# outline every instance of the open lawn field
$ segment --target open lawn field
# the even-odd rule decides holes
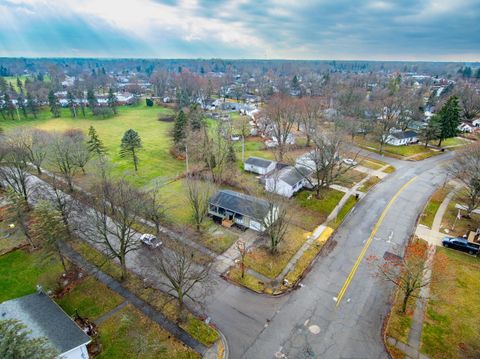
[[[95,118],[89,114],[84,119],[81,115],[75,119],[71,117],[68,109],[62,109],[61,118],[51,118],[50,112],[43,110],[37,119],[1,121],[0,126],[7,130],[20,126],[32,126],[51,131],[62,131],[73,128],[82,129],[86,135],[90,126],[94,126],[108,151],[108,155],[114,165],[113,174],[119,176],[129,173],[127,179],[136,184],[142,186],[157,178],[164,179],[175,177],[184,170],[184,162],[173,158],[169,152],[171,141],[169,132],[174,123],[156,120],[159,114],[167,116],[172,114],[172,110],[160,107],[148,107],[142,104],[136,106],[126,107],[128,106],[119,107],[119,114],[114,117],[105,119]],[[134,173],[133,165],[128,160],[120,158],[119,149],[121,138],[127,129],[133,129],[138,132],[142,140],[143,150],[139,153],[140,163],[138,173]]]
[[[419,156],[418,159],[422,159],[436,155],[442,153],[438,151],[434,151],[430,148],[426,148],[422,145],[418,144],[414,144],[403,146],[394,146],[385,144],[383,148],[385,155],[390,155],[398,158],[403,159],[407,157]],[[378,153],[380,152],[380,146],[378,142],[360,139],[357,139],[356,142],[359,147]]]
[[[480,323],[477,316],[480,311],[480,303],[478,299],[478,293],[480,293],[480,259],[451,249],[437,248],[436,260],[434,264],[433,276],[434,280],[430,289],[430,298],[428,302],[427,311],[422,333],[421,346],[421,351],[433,359],[458,358],[478,358],[480,351]],[[437,261],[439,253],[447,257],[446,268],[437,268],[437,266],[445,267],[445,261]]]

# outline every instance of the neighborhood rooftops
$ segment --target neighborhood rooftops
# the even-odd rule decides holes
[[[91,340],[69,316],[51,299],[45,294],[41,292],[6,301],[0,304],[0,319],[14,319],[23,323],[31,333],[32,338],[46,337],[53,347],[61,354],[68,352],[83,345],[88,344]]]
[[[418,135],[416,132],[411,130],[406,130],[408,131],[400,131],[391,133],[391,137],[392,136],[398,139],[404,139],[417,137]]]
[[[226,210],[256,219],[263,220],[268,214],[271,207],[267,201],[262,199],[229,190],[221,190],[211,197],[209,203],[225,209]]]
[[[250,157],[244,162],[247,164],[249,164],[258,167],[264,168],[268,168],[272,163],[272,161],[265,159],[257,157]]]
[[[297,166],[295,167],[291,166],[287,166],[278,171],[277,173],[272,175],[273,176],[292,186],[299,182],[303,179],[311,174],[311,170],[303,166]]]

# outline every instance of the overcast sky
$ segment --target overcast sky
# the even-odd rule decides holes
[[[346,0],[256,0],[227,0],[223,1],[205,0],[0,0],[0,56],[81,57],[235,58],[331,59],[480,61],[480,0],[404,0],[400,1]]]

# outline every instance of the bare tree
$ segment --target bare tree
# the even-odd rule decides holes
[[[73,228],[71,227],[74,225],[72,220],[71,220],[74,214],[74,210],[76,209],[76,202],[71,196],[67,194],[59,187],[59,183],[58,179],[54,176],[51,182],[52,194],[52,202],[54,209],[60,213],[62,220],[67,232],[68,236],[70,236]]]
[[[225,168],[226,168],[229,150],[231,145],[230,136],[231,134],[228,128],[221,124],[219,124],[213,135],[210,135],[208,128],[204,125],[202,148],[199,154],[210,173],[213,182],[218,183],[222,181]]]
[[[238,240],[236,244],[236,247],[239,253],[240,260],[241,278],[244,278],[245,274],[245,259],[248,252],[247,247],[246,249],[246,244],[244,241],[240,240]]]
[[[2,162],[0,166],[0,181],[7,185],[13,191],[21,195],[28,204],[28,202],[30,193],[32,189],[30,185],[30,178],[31,176],[28,171],[28,156],[25,150],[16,143],[14,142],[8,142],[6,145],[6,151]]]
[[[7,214],[9,218],[9,220],[17,224],[25,237],[32,248],[36,248],[31,235],[28,223],[30,219],[30,208],[27,202],[22,195],[10,189],[7,192],[7,197],[11,204],[8,208]]]
[[[91,212],[92,234],[91,239],[100,245],[108,256],[119,261],[121,268],[121,280],[126,279],[127,273],[126,260],[127,254],[138,249],[140,245],[139,240],[135,237],[136,233],[133,227],[141,219],[141,206],[142,208],[141,194],[124,180],[113,182],[107,184],[103,182],[109,179],[102,179],[100,184],[95,186],[95,195],[92,200],[94,209]]]
[[[364,114],[366,95],[365,90],[359,88],[349,87],[341,92],[340,93],[338,99],[338,111],[340,115],[342,124],[344,125],[353,140],[355,136],[361,129],[361,123],[358,118],[363,118]]]
[[[463,201],[466,206],[467,215],[470,216],[473,211],[480,206],[480,144],[475,143],[458,152],[455,159],[452,163],[449,168],[450,175],[462,183],[465,189],[459,193],[463,193]]]
[[[480,113],[480,97],[472,86],[466,83],[459,86],[456,92],[463,110],[463,115],[464,113],[465,118],[470,119],[474,118],[478,114]]]
[[[401,102],[394,93],[387,89],[380,89],[374,91],[371,96],[371,103],[373,115],[376,116],[375,121],[374,132],[380,145],[380,153],[383,153],[384,146],[391,131],[397,124],[401,108]]]
[[[292,99],[283,95],[275,95],[268,102],[263,121],[266,132],[270,132],[277,145],[277,152],[278,160],[282,162],[287,149],[288,140],[291,135],[292,130],[297,118],[296,112],[292,102]]]
[[[209,285],[213,284],[212,279],[209,274],[211,268],[212,262],[205,263],[200,265],[195,262],[195,253],[184,245],[177,245],[173,250],[169,250],[162,246],[161,253],[150,257],[150,262],[154,270],[160,274],[159,279],[162,286],[166,287],[168,293],[172,294],[176,297],[179,308],[179,319],[182,319],[184,305],[187,298],[195,302],[206,295],[209,291],[210,287]]]
[[[306,143],[306,147],[310,146],[311,137],[316,131],[321,120],[322,103],[319,97],[304,97],[298,100],[297,104],[299,112],[299,117],[298,119],[307,140]]]
[[[67,183],[70,192],[74,191],[73,182],[73,178],[79,169],[75,152],[76,144],[76,139],[75,139],[68,135],[60,134],[55,134],[53,137],[49,154],[49,161],[59,175],[60,174]]]
[[[160,228],[162,223],[166,218],[166,212],[168,208],[166,201],[162,197],[160,193],[160,189],[162,185],[158,182],[156,182],[154,187],[149,191],[144,194],[143,212],[146,219],[151,221],[155,224],[156,234],[158,238],[160,235]]]
[[[322,189],[327,188],[333,184],[344,174],[349,170],[354,167],[354,161],[347,165],[339,156],[343,149],[343,134],[338,131],[325,131],[323,132],[318,132],[312,137],[313,149],[303,157],[296,168],[299,174],[303,176],[315,190],[317,198],[320,198]],[[352,159],[355,160],[358,154]],[[307,171],[303,170],[305,167]]]
[[[25,152],[29,162],[35,166],[39,175],[42,174],[41,166],[47,156],[48,148],[50,141],[50,134],[46,131],[33,128],[18,128],[9,134],[10,141],[11,141],[16,143],[18,147],[22,148]]]
[[[267,196],[267,204],[265,208],[259,208],[258,210],[263,212],[258,214],[257,218],[262,218],[263,234],[269,241],[270,252],[274,254],[278,253],[278,247],[285,237],[289,226],[287,206],[286,201],[282,198],[270,192]]]
[[[215,190],[211,184],[207,182],[203,182],[198,178],[191,176],[185,180],[185,185],[187,193],[187,199],[193,212],[192,215],[197,231],[200,231],[203,222],[207,216],[208,207],[208,203],[210,198],[213,194]]]

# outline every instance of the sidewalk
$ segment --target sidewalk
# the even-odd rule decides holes
[[[62,245],[62,251],[65,255],[72,263],[81,268],[121,296],[127,301],[133,305],[144,314],[170,333],[177,339],[203,356],[207,351],[207,347],[197,341],[181,328],[134,294],[130,291],[121,285],[122,284],[87,261],[78,253],[66,245]]]

